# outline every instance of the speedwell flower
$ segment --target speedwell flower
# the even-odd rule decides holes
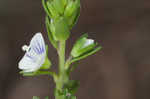
[[[45,61],[46,56],[46,52],[45,43],[43,37],[41,33],[36,33],[33,37],[30,42],[30,45],[29,46],[25,45],[21,48],[25,51],[26,51],[25,55],[23,57],[20,61],[19,64],[19,69],[23,70],[23,72],[33,72],[39,70],[41,68]]]

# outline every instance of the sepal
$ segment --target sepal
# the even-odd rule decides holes
[[[47,1],[46,3],[49,13],[50,11],[50,16],[51,18],[55,18],[59,16],[59,13],[56,9],[53,1]]]
[[[48,8],[44,10],[47,12],[50,12],[48,14],[50,13],[50,17],[54,19],[55,18],[59,17],[59,16],[63,15],[65,7],[64,4],[65,6],[66,1],[65,0],[61,1],[63,0],[49,0],[51,1],[47,0],[46,5],[44,5],[45,7],[43,8]],[[47,11],[47,10],[48,10],[49,11]]]
[[[102,47],[96,43],[95,44],[94,40],[86,38],[89,36],[86,34],[83,35],[77,40],[72,49],[71,54],[72,58],[69,64],[70,64],[79,60],[86,58],[86,57],[91,55],[95,53],[101,49]]]
[[[70,64],[85,58],[93,54],[102,49],[102,48],[103,47],[99,46],[90,51],[86,53],[85,53],[82,55],[78,57],[74,57],[71,61]]]
[[[49,69],[51,66],[52,65],[50,60],[48,58],[48,45],[46,45],[46,56],[44,64],[41,65],[43,66],[39,69]]]
[[[91,50],[95,48],[97,44],[93,41],[95,40],[89,39],[87,39],[88,35],[86,34],[85,34],[81,36],[76,42],[73,47],[72,52],[71,50],[71,55],[74,57],[78,57],[83,54],[86,53]]]
[[[50,41],[53,46],[53,47],[57,49],[58,47],[58,42],[55,40],[51,31],[50,24],[50,20],[47,15],[46,19],[46,23],[45,21],[46,25],[46,28],[48,33],[48,37]]]
[[[78,19],[80,15],[80,9],[79,7],[75,13],[73,13],[73,14],[67,21],[68,24],[70,29],[74,28],[72,27],[75,26],[75,24],[76,24]]]
[[[69,25],[70,29],[75,25],[80,14],[80,0],[72,0],[68,1],[68,3],[64,12],[64,16],[66,17],[68,25]]]
[[[65,16],[69,17],[73,15],[73,13],[77,12],[76,11],[80,6],[80,0],[69,0],[68,5],[67,5],[65,10],[64,13]]]
[[[50,18],[51,16],[51,14],[47,6],[47,4],[46,0],[42,0],[42,4],[45,11]]]

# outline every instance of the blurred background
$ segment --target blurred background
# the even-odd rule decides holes
[[[76,27],[73,28],[71,36],[68,41],[67,52],[68,54],[75,40],[81,35],[86,32],[89,36],[97,41],[103,46],[103,50],[81,61],[79,65],[76,70],[72,74],[72,79],[80,80],[80,87],[76,95],[78,99],[150,99],[150,1],[146,0],[81,0],[82,8],[80,17]],[[22,45],[28,44],[33,35],[37,32],[42,32],[44,36],[46,42],[50,45],[49,50],[49,58],[54,61],[52,69],[55,70],[57,69],[57,58],[56,51],[50,44],[48,41],[44,23],[45,13],[43,9],[41,4],[41,0],[0,0],[0,99],[32,99],[33,95],[39,96],[43,99],[46,96],[50,96],[50,99],[54,99],[53,94],[53,89],[55,86],[52,79],[47,76],[31,77],[23,77],[19,74],[19,70],[17,66],[19,61],[25,53],[21,49]]]

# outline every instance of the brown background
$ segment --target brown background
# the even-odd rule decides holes
[[[78,99],[150,99],[150,0],[81,0],[82,6],[81,15],[78,23],[74,29],[73,29],[71,37],[68,41],[68,48],[67,52],[69,52],[71,48],[72,44],[81,34],[85,32],[89,33],[90,37],[95,39],[103,46],[103,50],[94,55],[91,56],[86,59],[81,61],[79,66],[72,74],[72,79],[80,80],[81,84],[77,94]],[[35,77],[31,78],[26,77],[22,77],[18,72],[17,64],[23,55],[24,54],[20,47],[26,43],[28,44],[30,39],[35,33],[40,31],[42,32],[47,43],[49,44],[45,30],[44,22],[44,18],[45,14],[42,8],[41,4],[41,0],[0,0],[0,99],[30,99],[34,95],[41,96],[41,99],[44,99],[44,96],[50,95],[52,99],[54,99],[53,95],[53,91],[54,85],[53,80],[46,76]],[[49,56],[54,63],[53,69],[56,70],[57,57],[56,52],[50,44],[49,51]]]

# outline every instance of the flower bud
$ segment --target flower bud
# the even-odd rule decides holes
[[[53,2],[51,2],[47,1],[47,5],[48,11],[49,11],[52,18],[58,17],[59,15],[58,11],[55,9]]]
[[[71,54],[73,57],[77,57],[81,55],[85,54],[94,49],[97,44],[93,42],[95,41],[92,39],[87,39],[87,35],[86,34],[82,36],[81,36],[77,41],[73,47],[72,52],[71,50]]]
[[[72,0],[68,1],[68,3],[66,7],[64,12],[64,16],[65,16],[67,20],[67,24],[71,27],[69,28],[72,28],[76,22],[78,17],[80,13],[80,0]]]
[[[73,15],[73,13],[77,12],[76,11],[80,6],[80,1],[79,0],[75,0],[74,2],[74,0],[70,0],[67,6],[66,7],[64,14],[65,16],[69,17]]]
[[[47,1],[47,3],[46,4],[48,5],[46,5],[48,10],[48,12],[50,12],[51,17],[54,18],[55,18],[63,14],[64,12],[64,2],[61,0],[55,0],[51,1]]]

